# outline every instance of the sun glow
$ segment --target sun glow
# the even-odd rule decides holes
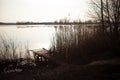
[[[25,21],[36,21],[40,22],[45,21],[53,21],[58,20],[62,18],[67,17],[72,20],[80,18],[80,19],[84,20],[86,16],[86,14],[85,14],[88,9],[87,0],[0,0],[0,10],[1,14],[0,17],[0,21],[8,22]]]

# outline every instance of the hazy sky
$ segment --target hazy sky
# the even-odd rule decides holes
[[[75,19],[79,19],[79,18],[83,20],[87,19],[86,13],[88,9],[88,5],[87,1],[89,0],[0,0],[0,22],[8,22],[25,21],[39,21],[37,22],[46,21],[53,21],[61,19],[67,17],[71,19],[71,20]]]

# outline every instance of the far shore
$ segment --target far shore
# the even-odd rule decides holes
[[[29,22],[17,23],[6,23],[0,22],[0,25],[74,25],[87,24],[101,24],[99,23],[87,22],[72,22],[60,23],[50,22],[46,22],[34,23],[35,22],[31,23]]]

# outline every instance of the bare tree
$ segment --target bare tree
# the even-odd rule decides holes
[[[92,10],[92,12],[95,12],[91,14],[95,14],[91,16],[94,17],[92,18],[99,20],[100,23],[101,21],[103,31],[107,28],[109,27],[110,31],[109,29],[110,33],[116,34],[114,35],[119,35],[119,30],[118,30],[120,26],[120,0],[91,0]]]

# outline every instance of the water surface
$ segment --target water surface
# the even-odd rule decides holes
[[[24,45],[27,43],[28,43],[29,47],[29,49],[37,49],[44,48],[49,49],[50,47],[50,43],[55,31],[54,26],[42,25],[0,25],[0,33],[1,35],[5,34],[6,35],[10,38],[17,40],[17,42],[19,42]]]

